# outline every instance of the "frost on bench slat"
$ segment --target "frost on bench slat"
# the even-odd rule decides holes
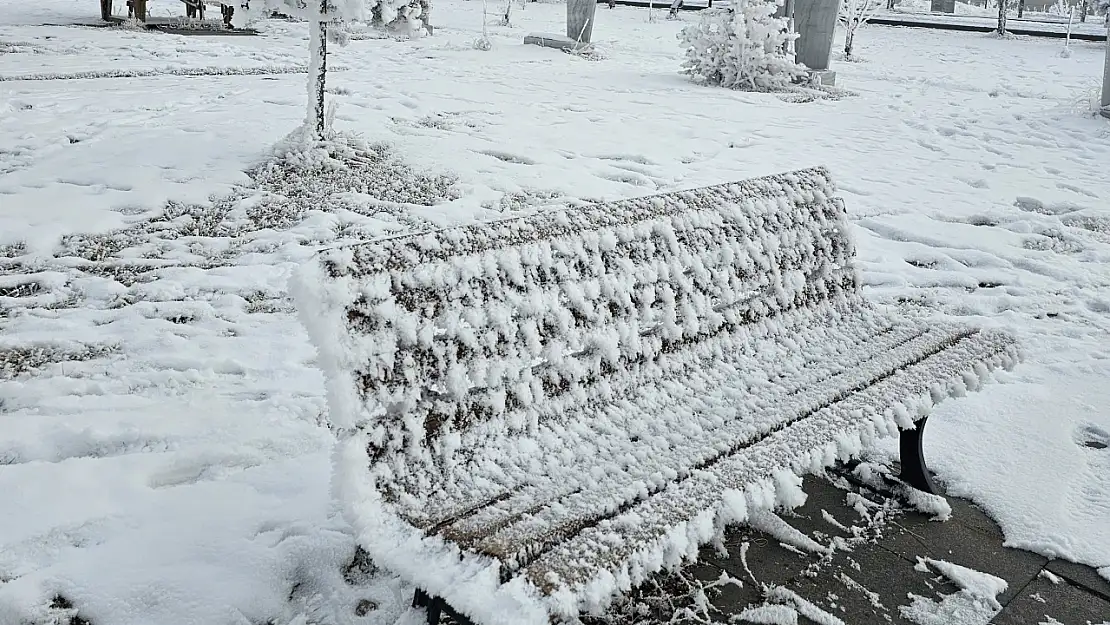
[[[647,559],[682,556],[710,538],[714,515],[724,500],[732,500],[734,522],[743,520],[745,505],[773,506],[777,489],[790,488],[789,480],[775,475],[776,467],[787,467],[798,474],[815,467],[827,466],[836,458],[855,454],[875,437],[908,426],[908,421],[949,395],[963,395],[992,369],[1013,364],[1018,357],[1012,336],[998,332],[961,331],[953,334],[951,346],[901,370],[785,429],[776,432],[700,473],[646,500],[620,515],[584,530],[571,540],[561,543],[525,569],[527,577],[547,594],[558,596],[607,596],[622,587],[640,582],[643,571],[658,570]]]
[[[759,390],[745,390],[734,383],[743,376],[744,366],[718,370],[722,375],[706,380],[702,373],[672,387],[680,395],[668,398],[667,388],[645,394],[618,409],[589,411],[593,422],[604,426],[586,435],[563,441],[565,446],[580,450],[581,456],[601,455],[616,447],[636,456],[628,467],[611,467],[602,482],[590,484],[571,466],[549,467],[548,472],[561,484],[580,487],[569,497],[559,500],[559,506],[544,507],[477,543],[476,550],[495,556],[512,565],[522,565],[565,538],[678,479],[682,479],[796,421],[807,418],[918,361],[944,349],[971,330],[955,329],[932,329],[917,338],[878,353],[860,365],[791,395],[764,397]],[[698,431],[673,444],[651,445],[647,443],[632,445],[606,435],[605,430],[620,429],[621,419],[649,419],[656,416],[660,430],[681,428],[684,424],[698,423]]]
[[[325,255],[326,291],[312,297],[330,308],[316,316],[325,317],[341,306],[346,318],[342,324],[314,334],[317,344],[333,346],[332,395],[345,395],[331,410],[336,426],[358,425],[373,432],[375,475],[382,489],[417,513],[444,488],[466,455],[459,452],[460,435],[471,429],[496,437],[534,427],[554,399],[565,409],[606,398],[621,376],[687,344],[732,331],[785,310],[831,301],[844,306],[856,298],[857,275],[849,262],[854,249],[844,231],[843,209],[824,170],[815,169],[739,183],[562,211],[399,238],[333,251]]]
[[[778,403],[819,383],[836,383],[853,368],[887,350],[925,334],[929,329],[915,326],[895,326],[875,314],[846,320],[840,314],[806,315],[794,313],[779,322],[783,334],[745,342],[731,336],[703,347],[721,353],[719,360],[692,358],[675,363],[675,369],[662,368],[649,387],[661,389],[644,395],[646,384],[613,390],[623,402],[612,415],[597,414],[597,423],[633,436],[626,444],[637,460],[621,467],[621,474],[608,478],[608,485],[621,485],[611,504],[616,506],[641,492],[638,480],[657,488],[666,476],[680,476],[709,455],[729,450],[735,437],[758,435],[770,412],[778,412]],[[571,466],[565,469],[571,475],[561,475],[548,463],[546,479],[552,481],[543,488],[531,473],[529,487],[520,489],[498,502],[476,509],[473,503],[458,506],[470,513],[450,512],[434,516],[454,521],[441,523],[433,530],[467,547],[542,504],[578,491],[578,477]],[[696,403],[701,414],[697,419],[704,427],[698,434],[678,441],[666,438],[677,426],[695,419],[678,413],[692,410]],[[589,449],[600,447],[605,435],[596,427],[589,428],[597,432],[563,444],[581,448],[581,457],[589,457]],[[461,489],[470,486],[464,476],[457,481]],[[489,499],[488,494],[476,493],[472,500]],[[718,407],[708,410],[712,398],[717,398]],[[486,446],[492,456],[497,448]]]

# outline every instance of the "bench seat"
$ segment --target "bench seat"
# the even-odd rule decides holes
[[[871,305],[861,296],[844,211],[826,170],[816,169],[732,184],[401,237],[326,252],[299,275],[294,292],[328,380],[330,419],[339,436],[335,488],[366,549],[376,561],[416,584],[430,613],[445,606],[480,623],[537,623],[599,609],[653,572],[692,556],[727,523],[743,522],[751,508],[791,507],[805,501],[799,476],[855,455],[877,438],[917,430],[936,401],[979,389],[994,368],[1014,366],[1020,355],[1011,335],[948,322],[911,318]]]

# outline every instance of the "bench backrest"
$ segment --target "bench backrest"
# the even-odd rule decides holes
[[[407,490],[433,488],[427,475],[445,476],[473,437],[513,435],[548,414],[611,393],[613,378],[635,374],[663,356],[786,310],[858,298],[858,280],[843,206],[825,169],[811,169],[735,183],[561,210],[386,239],[322,253],[314,275],[298,297],[328,374],[332,423],[343,427],[360,426],[370,433],[372,463],[381,465],[375,473]]]

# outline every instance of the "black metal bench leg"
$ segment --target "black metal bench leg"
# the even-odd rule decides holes
[[[425,608],[427,617],[426,621],[428,625],[438,625],[443,609],[444,603],[442,599],[438,597],[430,597],[427,593],[420,589],[415,590],[412,606],[418,608]]]
[[[926,465],[922,449],[923,434],[927,418],[922,418],[916,422],[914,428],[902,430],[900,434],[900,457],[901,469],[900,480],[919,490],[932,494],[939,494],[931,478]]]

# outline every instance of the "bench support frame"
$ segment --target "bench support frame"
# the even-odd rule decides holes
[[[925,462],[922,446],[927,417],[923,417],[914,423],[914,427],[900,431],[900,457],[901,471],[899,477],[903,482],[916,489],[931,494],[940,494],[935,486]],[[414,593],[412,605],[417,608],[426,608],[426,624],[431,625],[439,625],[441,617],[445,614],[451,618],[452,622],[461,625],[473,625],[472,620],[454,610],[442,597],[434,597],[417,587]]]
[[[429,625],[438,625],[442,616],[445,614],[450,617],[451,621],[458,625],[474,625],[472,621],[467,617],[458,613],[443,598],[430,596],[424,591],[418,588],[415,590],[412,606],[418,608],[425,608],[426,612],[426,623]]]
[[[923,417],[915,423],[913,428],[902,430],[900,434],[900,461],[901,467],[900,480],[918,490],[932,494],[939,494],[927,468],[922,448],[923,438],[927,417]]]

